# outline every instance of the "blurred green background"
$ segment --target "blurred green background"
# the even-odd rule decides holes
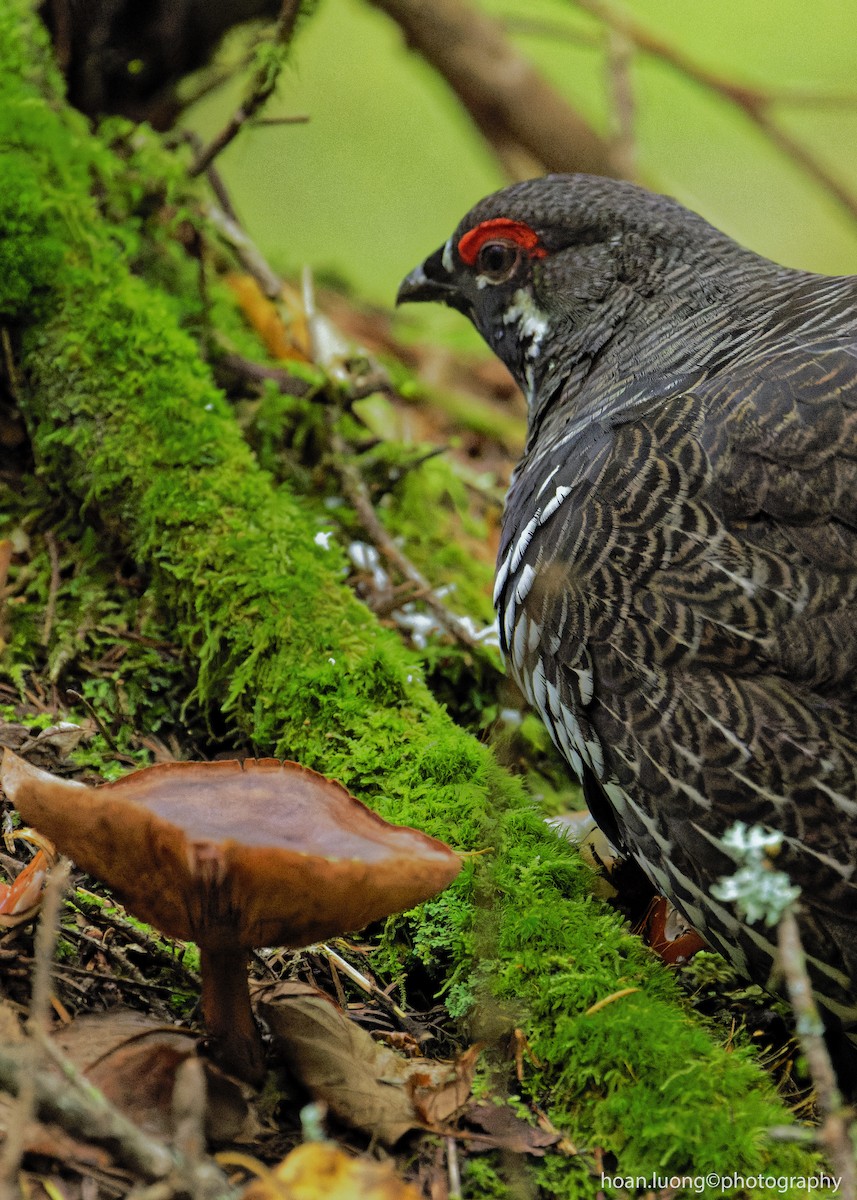
[[[309,113],[308,125],[248,128],[223,154],[220,165],[248,231],[279,268],[295,272],[308,262],[316,272],[336,272],[367,298],[390,305],[402,275],[446,237],[465,211],[481,196],[506,182],[491,154],[445,85],[422,60],[407,51],[397,27],[362,0],[324,0],[295,41],[291,66],[267,115]],[[857,273],[857,226],[831,197],[776,148],[729,102],[687,81],[663,63],[638,54],[633,71],[640,173],[651,186],[676,196],[742,242],[781,262],[829,273]],[[625,10],[696,60],[734,82],[857,96],[857,5],[838,0],[639,0]],[[604,52],[554,34],[517,33],[512,36],[555,85],[602,133],[610,130],[609,90]],[[857,191],[857,103],[778,106],[776,114],[845,183]],[[485,10],[507,19],[541,19],[570,32],[592,33],[601,27],[567,0],[482,0]],[[240,78],[191,108],[185,122],[207,137],[217,132],[237,105],[245,82]]]

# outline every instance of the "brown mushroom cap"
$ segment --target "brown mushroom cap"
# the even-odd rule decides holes
[[[42,832],[83,869],[107,884],[128,908],[169,935],[216,949],[250,948],[273,945],[301,946],[365,926],[369,922],[411,907],[443,889],[460,871],[461,859],[443,843],[413,829],[389,824],[334,782],[296,763],[274,759],[162,764],[139,770],[116,782],[92,787],[60,779],[33,767],[6,750],[0,776],[9,799],[27,822]]]

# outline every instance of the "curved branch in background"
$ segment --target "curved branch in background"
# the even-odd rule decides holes
[[[525,56],[508,40],[501,23],[470,6],[465,0],[369,0],[399,24],[408,43],[445,78],[510,175],[517,177],[548,172],[580,172],[617,177],[620,173],[610,145],[547,82]]]
[[[259,112],[276,91],[283,59],[264,55],[258,62],[249,92],[225,126],[207,146],[199,152],[195,161],[189,169],[191,177],[201,174],[210,168],[214,160],[234,139],[245,125]],[[273,38],[273,44],[283,49],[289,45],[293,36],[300,9],[301,0],[281,0],[280,12]]]
[[[762,133],[775,146],[811,179],[837,201],[853,221],[857,221],[857,196],[805,145],[781,125],[771,111],[778,102],[796,105],[843,103],[854,102],[854,97],[828,97],[792,91],[780,93],[738,83],[698,63],[683,51],[638,22],[627,12],[608,0],[570,0],[570,4],[601,21],[610,35],[620,37],[644,53],[663,61],[689,80],[707,89],[736,106]]]

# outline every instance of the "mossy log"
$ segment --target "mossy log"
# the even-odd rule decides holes
[[[539,1065],[527,1068],[526,1091],[548,1103],[552,1119],[582,1146],[615,1153],[621,1175],[730,1173],[809,1177],[818,1160],[802,1148],[770,1140],[765,1129],[791,1120],[747,1050],[726,1051],[685,1007],[672,976],[590,891],[590,873],[570,846],[548,829],[520,784],[497,766],[489,750],[455,725],[423,686],[415,659],[344,586],[341,554],[316,543],[313,506],[261,470],[190,336],[181,329],[177,300],[128,271],[124,252],[136,233],[105,213],[103,182],[121,175],[124,165],[65,103],[44,35],[25,0],[10,0],[0,10],[0,317],[19,346],[20,395],[39,472],[62,501],[111,538],[147,573],[148,586],[194,669],[197,699],[227,714],[260,754],[284,754],[333,776],[393,821],[413,824],[463,850],[493,849],[469,865],[456,885],[400,927],[472,1034],[499,1042],[516,1027],[523,1029]],[[546,1195],[593,1196],[592,1158],[551,1153],[533,1170]],[[487,1165],[474,1185],[484,1195],[506,1193]],[[726,1185],[710,1189],[719,1197],[741,1192]],[[798,1184],[777,1194],[807,1195]],[[613,1002],[587,1010],[622,991]]]

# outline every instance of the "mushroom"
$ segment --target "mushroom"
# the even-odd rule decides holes
[[[82,869],[106,883],[129,910],[170,936],[195,942],[200,949],[203,1015],[221,1065],[251,1083],[264,1079],[263,1045],[251,1009],[247,971],[250,949],[275,945],[301,947],[346,932],[410,907],[442,890],[460,872],[461,860],[447,845],[411,828],[390,824],[349,794],[341,785],[296,763],[274,759],[164,763],[136,771],[115,782],[91,787],[36,769],[7,749],[0,767],[0,784],[24,819],[49,838]]]

